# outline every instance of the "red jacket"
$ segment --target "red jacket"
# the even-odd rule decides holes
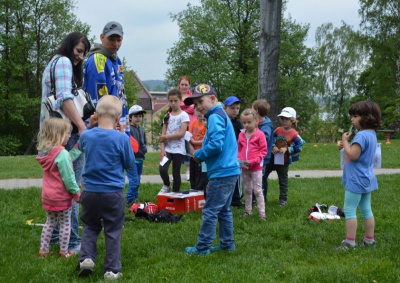
[[[245,132],[240,132],[238,139],[238,159],[241,160],[246,161],[250,163],[250,167],[247,169],[242,167],[242,170],[258,171],[262,170],[263,166],[263,160],[267,153],[267,144],[265,136],[263,132],[257,128],[255,132],[247,139]]]
[[[42,205],[45,210],[54,211],[59,211],[67,209],[72,206],[72,200],[75,195],[80,195],[80,190],[75,180],[75,177],[72,166],[72,161],[68,151],[65,150],[63,146],[58,146],[49,151],[47,155],[43,156],[37,156],[36,159],[39,162],[43,169]]]

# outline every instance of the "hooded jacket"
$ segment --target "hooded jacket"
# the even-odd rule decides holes
[[[234,130],[231,122],[227,115],[220,105],[218,105],[211,108],[204,116],[208,119],[207,126],[207,131],[203,141],[202,148],[195,151],[195,157],[200,161],[206,161],[208,179],[219,178],[237,175],[240,175],[240,168],[237,159],[237,143]]]
[[[259,129],[263,132],[266,139],[267,147],[267,154],[265,155],[263,164],[265,165],[270,163],[270,161],[272,154],[273,137],[274,133],[274,128],[272,122],[269,117],[265,117],[265,118],[258,126]]]
[[[76,194],[80,194],[80,190],[75,180],[75,177],[72,165],[72,160],[67,150],[65,150],[63,146],[56,146],[45,155],[39,155],[35,158],[43,168],[42,202],[42,205],[45,210],[54,211],[59,211],[67,209],[72,206],[72,200]]]
[[[250,163],[250,168],[242,168],[242,170],[257,171],[261,171],[263,168],[263,160],[267,152],[267,146],[265,137],[262,131],[257,128],[255,132],[248,138],[243,130],[239,135],[238,140],[238,159],[241,160],[246,161]]]

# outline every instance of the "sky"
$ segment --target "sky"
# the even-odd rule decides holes
[[[148,0],[144,1],[124,0],[107,1],[103,0],[77,0],[77,18],[91,26],[89,38],[96,37],[98,43],[100,35],[105,24],[110,21],[120,22],[124,30],[123,42],[118,54],[121,58],[125,58],[130,69],[135,71],[141,80],[164,80],[164,76],[169,66],[166,64],[167,52],[179,39],[179,30],[176,22],[171,22],[170,13],[175,14],[185,9],[188,3],[195,5],[199,4],[200,0]],[[331,22],[334,27],[340,27],[342,20],[357,30],[360,20],[358,13],[359,5],[357,0],[288,0],[286,16],[290,15],[292,19],[298,23],[311,25],[308,38],[305,44],[310,47],[314,45],[316,28],[323,24]]]

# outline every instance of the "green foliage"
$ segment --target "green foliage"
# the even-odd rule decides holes
[[[400,123],[400,74],[400,68],[399,43],[400,32],[399,28],[400,23],[399,6],[398,2],[387,0],[360,0],[360,8],[359,12],[362,19],[361,26],[365,39],[365,43],[371,51],[370,56],[369,65],[361,75],[358,81],[359,94],[365,98],[369,98],[379,104],[383,114],[384,127],[389,129],[393,122]]]
[[[332,113],[337,125],[341,126],[346,119],[347,111],[350,105],[350,98],[356,94],[356,84],[358,76],[364,66],[367,53],[361,43],[359,32],[353,31],[352,27],[343,22],[341,28],[334,28],[331,22],[323,25],[317,29],[316,38],[316,55],[318,66],[318,81],[320,84],[319,88],[329,113]]]
[[[227,96],[234,95],[243,100],[243,109],[251,104],[258,96],[258,65],[260,18],[259,1],[249,0],[222,1],[202,0],[199,7],[188,5],[186,10],[171,16],[178,24],[180,29],[180,39],[168,52],[168,58],[167,62],[171,67],[167,73],[167,81],[176,83],[178,76],[187,75],[191,78],[192,85],[203,82],[208,82],[215,87],[219,95],[219,100],[223,101]],[[289,19],[282,21],[281,36],[280,79],[280,97],[281,105],[270,105],[274,109],[280,109],[286,106],[291,106],[296,109],[303,127],[307,127],[311,113],[316,112],[318,108],[311,94],[313,89],[314,74],[314,65],[312,61],[312,50],[304,45],[309,25],[302,26]],[[209,29],[212,22],[213,29]]]
[[[345,236],[345,220],[318,222],[307,220],[307,210],[317,202],[342,207],[344,194],[340,178],[303,179],[291,179],[288,205],[283,208],[278,206],[278,180],[271,180],[266,211],[267,222],[258,221],[257,208],[253,207],[253,217],[242,218],[243,209],[233,209],[234,236],[237,249],[234,253],[216,253],[203,257],[185,255],[184,248],[195,244],[201,221],[201,212],[191,212],[184,214],[180,222],[175,224],[151,223],[145,220],[126,221],[122,233],[121,255],[123,277],[117,282],[322,282],[396,282],[400,281],[398,255],[395,251],[400,249],[398,238],[400,231],[397,221],[400,217],[400,210],[394,209],[388,210],[388,205],[397,193],[400,175],[379,175],[378,180],[380,189],[372,193],[372,207],[377,223],[375,238],[377,245],[377,249],[366,249],[359,247],[354,251],[334,251]],[[0,208],[1,225],[0,234],[1,265],[0,282],[103,282],[103,266],[105,250],[103,232],[98,239],[98,256],[93,275],[87,278],[79,278],[75,270],[78,260],[77,256],[66,259],[57,259],[59,246],[50,246],[54,256],[44,259],[37,258],[42,227],[26,225],[26,221],[33,219],[33,223],[45,223],[45,213],[41,206],[41,188],[31,188],[16,190],[0,190],[0,197],[2,201]],[[140,198],[156,202],[160,184],[142,184],[140,188]],[[361,217],[359,214],[359,226],[357,232],[357,242],[359,243],[364,233]],[[133,215],[126,210],[126,217],[135,219]],[[213,244],[218,244],[218,237]]]
[[[159,138],[161,135],[162,131],[162,127],[163,119],[166,114],[168,110],[169,109],[165,109],[161,111],[150,124],[150,129],[152,136],[152,142],[150,143],[153,149],[157,151],[160,149],[160,145]],[[158,163],[157,161],[156,165]]]
[[[15,155],[17,154],[19,149],[21,145],[20,141],[15,137],[13,136],[7,136],[1,135],[0,138],[0,156],[4,156]]]
[[[0,28],[2,32],[0,38],[0,114],[0,130],[2,134],[16,138],[21,145],[15,153],[19,154],[24,153],[38,128],[41,96],[41,77],[46,64],[58,47],[65,35],[73,31],[80,31],[88,34],[89,27],[77,19],[75,13],[75,2],[71,0],[56,1],[48,0],[8,1],[1,0],[0,8],[3,12],[0,18]]]

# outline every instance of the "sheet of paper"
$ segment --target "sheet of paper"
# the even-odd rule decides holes
[[[274,164],[279,165],[284,165],[284,154],[282,153],[277,153],[275,154],[274,155]]]
[[[161,166],[165,166],[164,165],[169,159],[165,156],[164,156],[160,163]]]
[[[186,141],[190,141],[191,137],[192,137],[192,133],[191,133],[188,131],[186,131],[184,138]]]

